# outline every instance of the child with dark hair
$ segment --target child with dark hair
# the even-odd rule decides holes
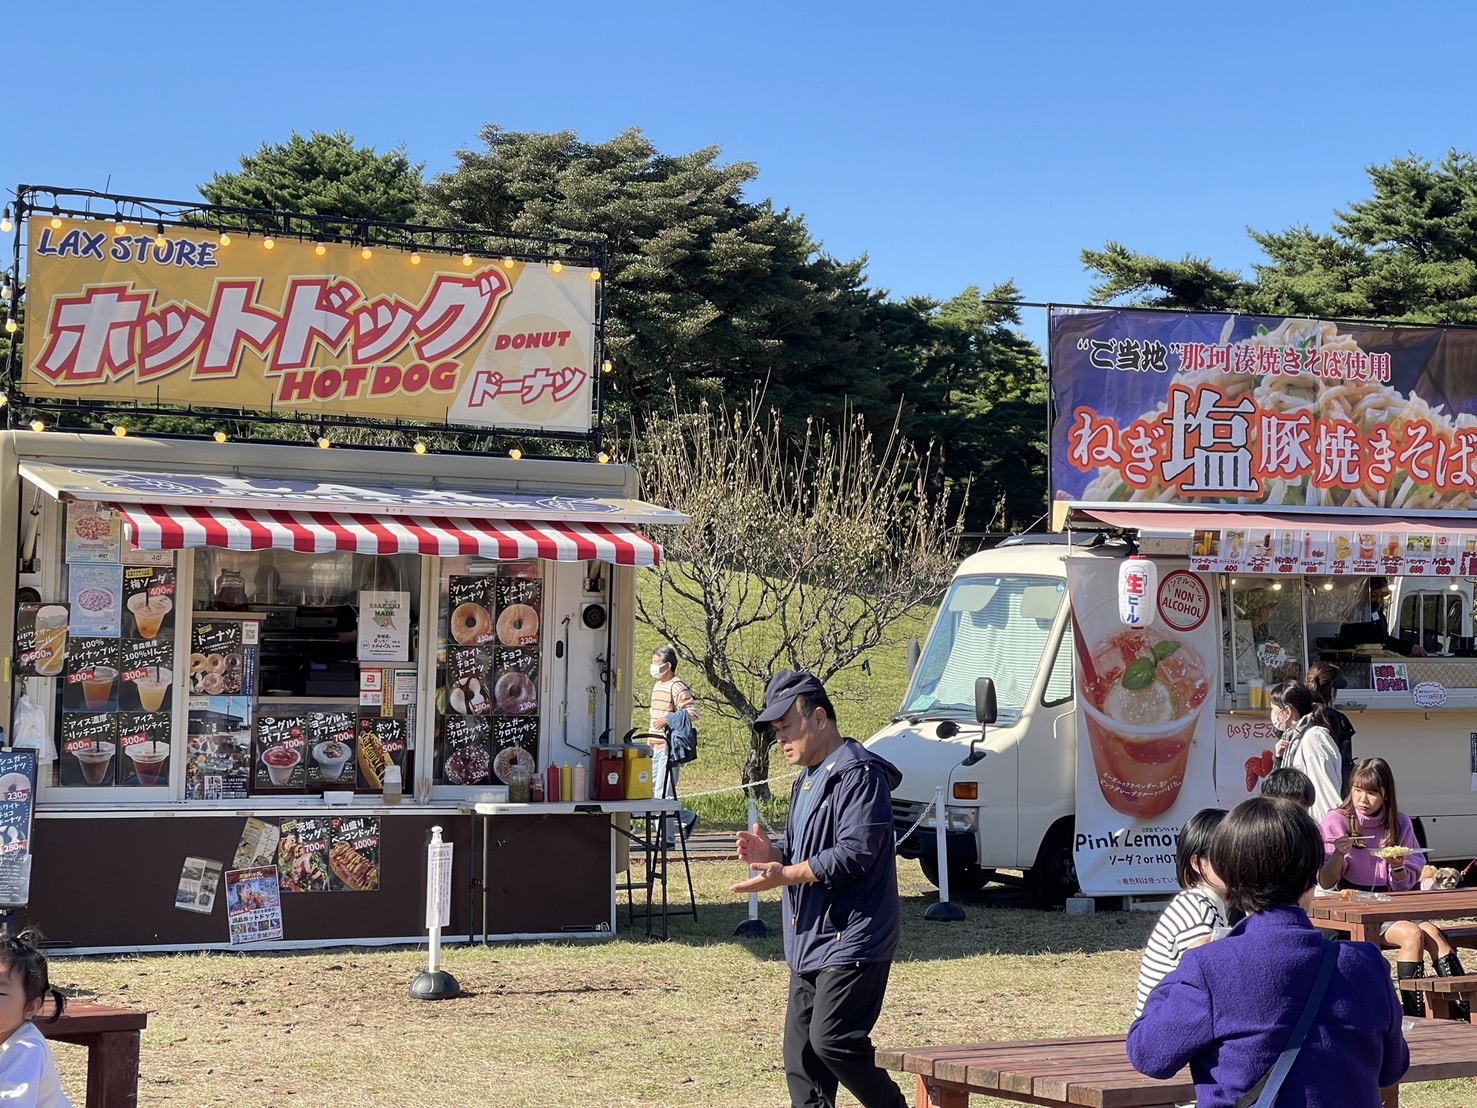
[[[1167,1080],[1188,1064],[1201,1105],[1249,1103],[1289,1042],[1325,971],[1326,988],[1311,1012],[1311,1024],[1280,1087],[1280,1103],[1355,1108],[1381,1108],[1381,1089],[1398,1083],[1409,1067],[1409,1051],[1402,1032],[1402,1014],[1384,957],[1372,944],[1357,942],[1328,943],[1311,924],[1306,913],[1324,854],[1321,831],[1306,811],[1293,801],[1256,797],[1242,803],[1226,816],[1212,837],[1207,859],[1226,887],[1228,902],[1248,913],[1225,938],[1186,953],[1179,966],[1157,986],[1127,1037],[1127,1056],[1140,1073]]]
[[[1285,799],[1298,803],[1306,809],[1310,809],[1314,803],[1315,795],[1313,784],[1307,775],[1300,770],[1290,767],[1282,767],[1272,771],[1263,782],[1260,791],[1260,795],[1268,798]]]
[[[28,930],[0,940],[0,1102],[33,1108],[72,1108],[71,1102],[62,1091],[59,1076],[48,1042],[31,1022],[49,997],[55,1001],[53,1020],[65,1009],[65,996],[50,985],[46,958],[38,948],[40,933]]]
[[[1208,943],[1227,927],[1227,911],[1224,899],[1225,889],[1206,857],[1212,835],[1227,813],[1219,809],[1202,809],[1187,820],[1177,839],[1177,879],[1182,890],[1163,911],[1148,940],[1141,962],[1134,1017],[1141,1015],[1148,997],[1158,983],[1178,966],[1185,951]]]

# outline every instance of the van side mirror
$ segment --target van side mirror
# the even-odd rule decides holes
[[[912,637],[907,644],[907,673],[910,679],[915,673],[921,657],[921,649],[917,637]]]
[[[978,677],[975,682],[975,719],[982,725],[995,724],[997,717],[997,705],[996,694],[993,680],[988,677]]]
[[[979,677],[975,683],[975,711],[976,719],[981,725],[980,735],[970,743],[970,750],[962,765],[969,766],[976,764],[986,756],[987,752],[979,749],[979,744],[984,741],[986,727],[997,722],[997,704],[994,683],[990,677]]]

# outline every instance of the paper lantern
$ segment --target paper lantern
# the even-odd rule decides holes
[[[1124,560],[1120,566],[1118,595],[1120,619],[1126,625],[1132,627],[1146,627],[1154,621],[1154,607],[1158,583],[1157,566],[1149,558],[1131,557]]]

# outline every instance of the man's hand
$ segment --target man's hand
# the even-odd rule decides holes
[[[784,865],[778,861],[750,863],[750,868],[754,876],[731,886],[731,892],[746,894],[782,887],[786,882],[784,878]]]
[[[782,857],[766,835],[762,831],[760,825],[755,823],[752,831],[739,831],[736,837],[736,848],[739,859],[757,869],[757,864],[782,862]]]
[[[1427,657],[1427,652],[1424,647],[1418,644],[1416,644],[1411,647],[1410,655],[1416,657]]]

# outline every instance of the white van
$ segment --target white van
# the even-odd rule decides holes
[[[1076,760],[1071,628],[1064,563],[1066,536],[1023,536],[967,558],[958,568],[916,665],[900,713],[866,745],[894,764],[904,775],[892,798],[899,831],[912,827],[940,784],[945,785],[949,876],[954,890],[979,889],[1002,869],[1024,870],[1026,886],[1039,901],[1058,904],[1077,889],[1072,855]],[[932,818],[899,842],[900,855],[918,858],[931,881],[939,876]],[[975,697],[979,677],[993,681],[996,708],[994,722],[981,725]],[[1097,552],[1077,545],[1073,556],[1090,556]]]

